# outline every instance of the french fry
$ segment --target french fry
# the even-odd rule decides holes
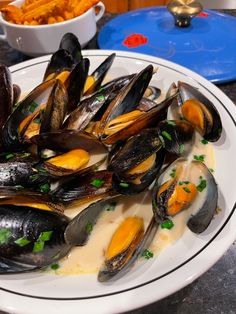
[[[21,8],[19,8],[13,5],[8,5],[1,9],[2,14],[3,13],[6,20],[16,24],[31,25],[35,25],[50,24],[62,22],[73,18],[78,16],[82,14],[88,10],[93,6],[99,2],[99,0],[63,0],[65,1],[57,0],[25,0],[25,1]]]

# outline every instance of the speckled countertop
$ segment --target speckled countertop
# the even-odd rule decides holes
[[[236,314],[236,241],[220,260],[207,272],[191,284],[172,295],[162,300],[142,308],[129,312],[129,314],[198,314]],[[6,43],[5,43],[0,40],[0,63],[3,63],[9,66],[29,59],[30,58],[13,49]],[[228,83],[222,84],[218,86],[236,105],[236,81]],[[106,14],[98,23],[98,29],[116,15]],[[97,49],[96,36],[95,36],[86,47],[86,49]],[[218,10],[225,13],[236,16],[236,10]],[[5,314],[1,310],[0,314]]]

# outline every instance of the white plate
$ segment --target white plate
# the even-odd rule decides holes
[[[12,313],[33,314],[48,313],[52,314],[97,313],[116,313],[138,308],[167,296],[189,284],[213,265],[224,253],[236,237],[236,215],[234,211],[236,183],[236,164],[234,160],[236,153],[236,129],[235,125],[236,113],[236,107],[217,87],[198,75],[180,66],[164,60],[145,55],[122,52],[117,52],[117,56],[109,73],[109,78],[139,71],[151,63],[160,70],[154,75],[153,82],[160,88],[166,90],[173,81],[183,80],[199,88],[215,105],[220,113],[224,128],[222,138],[215,145],[217,167],[215,174],[216,180],[219,186],[219,206],[223,211],[214,218],[207,231],[200,235],[195,235],[188,231],[177,242],[166,249],[157,257],[135,268],[119,281],[107,284],[98,283],[95,275],[65,276],[60,276],[38,273],[10,276],[1,276],[0,303],[1,309]],[[23,91],[28,91],[41,82],[46,66],[50,57],[46,56],[22,63],[12,67],[13,82],[19,84]],[[83,51],[83,55],[89,57],[92,70],[109,55],[111,51],[92,50]]]

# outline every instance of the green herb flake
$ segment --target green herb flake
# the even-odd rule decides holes
[[[33,101],[32,103],[31,101],[31,103],[28,110],[32,113],[33,113],[38,106],[38,104],[37,103]]]
[[[117,202],[112,202],[110,203],[105,205],[105,206],[104,210],[109,211],[114,211],[117,204]]]
[[[118,184],[122,187],[127,188],[129,187],[129,183],[125,182],[121,182]]]
[[[40,122],[40,118],[36,118],[32,121],[36,124],[40,124],[41,120]]]
[[[33,253],[37,253],[43,250],[44,248],[44,241],[39,241],[41,240],[37,241],[34,243],[33,249]]]
[[[172,139],[171,134],[166,131],[162,131],[161,134],[169,140],[172,141]]]
[[[21,155],[22,158],[26,158],[30,156],[32,154],[28,152],[26,152]]]
[[[146,249],[147,250],[144,250],[141,256],[145,258],[146,259],[154,258],[153,257],[154,255],[152,251],[151,253],[151,251]]]
[[[6,160],[13,158],[14,156],[14,154],[12,153],[8,153],[10,154],[5,155],[5,159],[8,159]]]
[[[162,223],[161,222],[161,227],[162,229],[166,229],[171,230],[169,229],[173,228],[174,224],[172,220],[169,219],[167,220]]]
[[[191,190],[189,188],[185,187],[182,189],[187,193],[191,193]]]
[[[205,156],[206,155],[194,155],[194,158],[195,160],[204,162]]]
[[[36,174],[30,175],[30,180],[33,181],[37,181],[35,180],[39,179],[39,174],[38,173]]]
[[[201,177],[199,177],[200,181],[200,183],[197,187],[197,189],[200,193],[201,192],[206,188],[207,184],[206,180]]]
[[[208,141],[204,139],[203,140],[202,138],[201,143],[204,145],[208,144]]]
[[[105,99],[104,95],[99,95],[96,97],[96,101],[97,100],[100,102],[104,101]]]
[[[165,148],[165,142],[164,138],[160,135],[159,134],[159,138],[162,144],[163,148]]]
[[[209,168],[210,172],[212,172],[213,174],[214,170],[213,168]]]
[[[95,179],[93,180],[92,180],[90,184],[95,187],[98,188],[99,188],[106,182],[103,180],[99,179]]]
[[[104,91],[104,87],[100,87],[98,91],[99,93]]]
[[[52,270],[56,270],[60,268],[60,265],[57,263],[53,263],[55,264],[51,264],[51,268]]]
[[[184,144],[180,144],[179,147],[179,153],[182,154],[183,154],[183,153],[185,149],[185,148]]]
[[[175,178],[176,174],[176,168],[173,168],[171,171],[170,176],[173,178]]]
[[[85,227],[86,232],[89,234],[92,232],[93,228],[93,227],[92,223],[87,223]]]
[[[12,234],[11,230],[10,230],[6,228],[1,228],[0,231],[0,244],[4,244],[8,243],[10,238],[11,238]]]
[[[40,237],[39,235],[38,241],[42,241],[44,242],[49,241],[52,235],[53,231],[43,231],[45,232],[41,232]]]
[[[24,189],[24,186],[20,185],[15,185],[15,189],[16,187],[19,191],[20,190]]]
[[[50,185],[47,183],[40,185],[39,188],[42,193],[48,193],[50,190]]]
[[[188,181],[179,181],[179,185],[187,185],[191,182]]]
[[[173,126],[177,125],[176,124],[174,120],[167,120],[167,124]]]
[[[14,241],[16,244],[22,247],[23,247],[30,243],[30,241],[24,237],[22,237]]]

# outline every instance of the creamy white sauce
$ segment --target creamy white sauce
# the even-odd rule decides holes
[[[107,247],[113,234],[121,222],[127,217],[136,215],[144,219],[145,230],[146,229],[152,217],[151,196],[151,192],[149,191],[133,196],[121,196],[116,199],[117,204],[114,211],[104,211],[99,218],[97,222],[94,226],[88,242],[85,246],[73,248],[68,256],[59,262],[61,268],[52,272],[62,275],[73,275],[97,273],[104,261],[104,254]],[[195,204],[188,209],[181,212],[174,217],[171,218],[174,224],[173,228],[169,230],[159,228],[149,249],[157,256],[161,251],[178,240],[183,234],[186,228],[186,222],[195,208],[199,208],[200,197]],[[192,160],[194,155],[204,155],[205,164],[210,168],[215,169],[215,159],[213,145],[209,143],[205,145],[201,143],[201,136],[196,134],[193,150],[189,154],[189,159]],[[89,205],[89,202],[80,207],[72,208],[66,210],[65,213],[68,217],[72,218],[81,211],[81,210]],[[168,173],[162,178],[165,181],[171,178]],[[196,178],[191,180],[197,180],[202,173],[197,173]]]

